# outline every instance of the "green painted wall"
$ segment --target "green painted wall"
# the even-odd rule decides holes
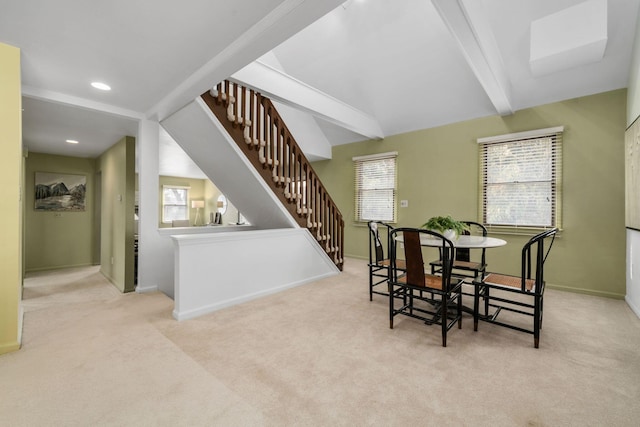
[[[478,153],[476,138],[565,125],[563,160],[563,230],[553,249],[544,274],[550,286],[585,293],[621,298],[625,295],[624,162],[624,135],[626,119],[626,89],[614,91],[523,110],[506,117],[494,116],[388,137],[381,141],[366,141],[333,147],[332,160],[313,163],[314,167],[345,217],[345,255],[366,258],[368,237],[366,226],[354,223],[354,182],[352,156],[398,151],[398,200],[409,200],[409,208],[398,208],[398,226],[421,226],[430,216],[448,214],[459,219],[478,220]],[[507,246],[488,250],[489,270],[517,273],[520,265],[520,251],[527,238],[522,236],[498,235],[508,241]]]
[[[22,135],[20,61],[20,49],[0,43],[0,144],[2,151],[0,158],[0,180],[3,186],[0,202],[0,222],[3,226],[2,241],[0,248],[0,355],[20,348],[21,313],[20,307],[22,283],[22,227],[22,197],[24,192],[20,190],[23,186]]]
[[[95,189],[94,180],[96,168],[94,159],[62,156],[37,153],[30,152],[26,160],[25,183],[25,271],[33,271],[91,265],[100,263],[94,248],[95,234],[94,227]],[[35,172],[54,172],[64,174],[74,174],[86,176],[87,189],[84,212],[67,212],[35,211],[34,204]]]
[[[101,183],[101,236],[100,255],[101,271],[121,292],[129,292],[134,290],[134,222],[135,196],[135,137],[124,137],[98,158],[96,162],[96,170],[99,175],[98,179]]]

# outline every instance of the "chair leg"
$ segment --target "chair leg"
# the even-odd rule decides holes
[[[394,306],[394,302],[393,287],[390,281],[387,281],[388,285],[389,303],[390,329],[393,329]]]
[[[489,286],[484,285],[486,286],[483,286],[484,292],[484,306],[485,304],[484,310],[484,314],[485,318],[488,318],[489,314],[490,291],[490,290]]]
[[[543,326],[543,317],[544,311],[543,313],[544,298],[542,295],[540,298],[540,330],[542,330]]]
[[[442,295],[441,314],[442,337],[442,346],[446,348],[447,326],[447,315],[448,303],[449,301],[445,293]]]
[[[540,328],[541,302],[541,298],[536,294],[534,304],[534,347],[539,349],[539,336]]]
[[[372,301],[373,293],[373,272],[371,266],[369,269],[369,287],[370,301]]]
[[[460,292],[458,294],[457,313],[458,319],[458,329],[462,329],[462,288],[460,288]]]
[[[474,309],[473,313],[474,321],[474,331],[478,331],[479,309],[479,303],[480,287],[481,285],[477,283],[474,283]]]

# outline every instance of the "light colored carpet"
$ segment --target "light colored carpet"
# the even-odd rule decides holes
[[[379,295],[368,301],[366,262],[349,258],[341,275],[180,323],[171,318],[173,302],[162,294],[120,294],[93,267],[32,275],[25,280],[25,320],[22,350],[0,357],[0,425],[15,426],[131,425],[212,426],[442,425],[495,426],[637,426],[640,419],[640,321],[623,301],[546,290],[544,328],[539,349],[533,349],[533,336],[482,323],[474,334],[471,316],[465,314],[462,330],[451,329],[447,348],[442,348],[439,328],[406,317],[396,318],[394,331],[388,328],[388,301]]]

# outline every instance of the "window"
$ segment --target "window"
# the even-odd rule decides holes
[[[363,221],[378,220],[390,222],[396,222],[396,164],[397,152],[393,152],[367,156],[353,157],[355,172],[355,221]]]
[[[164,185],[163,188],[162,207],[163,205],[162,220],[163,223],[170,223],[174,220],[189,220],[189,215],[187,202],[190,187]]]
[[[487,227],[544,229],[556,227],[560,228],[561,188],[561,147],[563,127],[553,128],[479,139],[480,149],[480,172],[481,192],[480,197],[482,221]]]

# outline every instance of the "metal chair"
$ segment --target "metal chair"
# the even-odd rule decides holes
[[[428,324],[440,324],[442,333],[442,346],[446,347],[448,330],[457,324],[460,330],[462,319],[462,303],[461,290],[463,281],[451,276],[454,248],[452,242],[438,233],[426,229],[404,228],[398,228],[391,231],[390,236],[390,248],[391,270],[389,278],[389,304],[390,328],[393,329],[393,318],[399,314],[419,319]],[[425,274],[425,267],[420,239],[424,235],[441,239],[442,267],[440,275]],[[404,246],[404,253],[406,272],[398,268],[399,263],[398,238],[402,232],[401,240]],[[432,297],[424,297],[423,290]],[[401,306],[396,308],[397,302],[401,302]]]
[[[389,274],[390,261],[384,252],[388,253],[389,236],[393,227],[386,223],[381,221],[368,221],[369,237],[369,290],[370,300],[371,302],[374,294],[389,296],[387,292],[375,290],[375,287],[382,284],[385,290]],[[404,261],[398,262],[398,268],[404,269]],[[383,228],[383,238],[381,238],[380,228]]]
[[[533,237],[522,247],[521,274],[517,276],[497,273],[488,273],[484,278],[473,282],[475,287],[474,304],[474,331],[477,331],[479,319],[484,321],[534,335],[534,347],[539,349],[539,337],[542,326],[544,293],[545,286],[544,275],[544,265],[555,239],[558,229],[553,229],[540,233]],[[533,324],[531,330],[511,323],[498,321],[498,316],[502,310],[533,317]],[[479,313],[480,298],[484,298],[484,315]],[[489,313],[490,308],[495,308],[493,312]]]

